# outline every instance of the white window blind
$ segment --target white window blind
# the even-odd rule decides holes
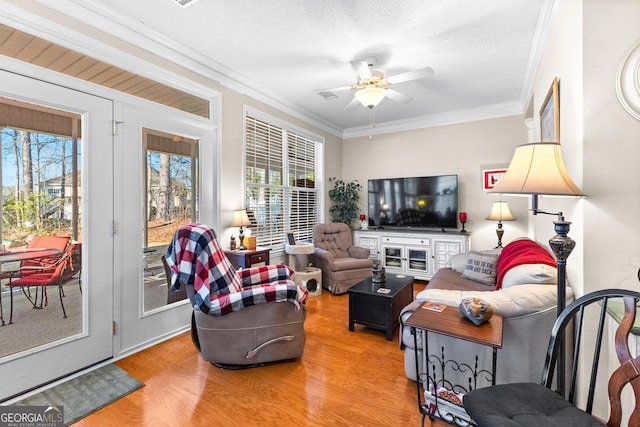
[[[322,205],[322,174],[323,166],[321,141],[308,136],[280,124],[273,124],[246,114],[245,119],[245,205],[252,223],[251,229],[252,235],[257,236],[257,246],[267,246],[276,251],[284,249],[284,233],[292,230],[297,241],[311,241],[313,227],[321,221]]]

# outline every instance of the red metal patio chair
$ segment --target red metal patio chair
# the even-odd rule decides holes
[[[9,324],[12,323],[14,300],[12,291],[16,288],[20,288],[25,296],[31,303],[33,307],[41,309],[48,304],[48,299],[46,289],[51,286],[58,286],[60,300],[63,312],[63,318],[67,317],[63,299],[64,294],[62,287],[65,270],[68,266],[71,255],[71,248],[69,247],[63,253],[53,264],[41,266],[26,266],[14,272],[18,279],[11,277],[7,285],[10,289],[10,317]],[[38,288],[42,288],[39,307],[38,305]],[[32,299],[30,289],[31,287],[35,287],[36,291]]]
[[[70,242],[70,237],[66,236],[34,236],[27,246],[27,249],[59,249],[61,252],[66,250]],[[26,260],[21,262],[19,267],[13,270],[0,272],[0,279],[5,279],[11,277],[16,278],[16,277],[33,273],[32,269],[26,269],[22,271],[22,267],[45,266],[53,264],[60,258],[58,257],[51,258],[49,257],[43,257]]]
[[[70,243],[69,250],[70,255],[68,267],[64,269],[62,278],[63,284],[70,280],[77,276],[78,280],[78,284],[80,292],[82,293],[81,273],[82,261],[82,243],[77,242],[75,243]],[[63,294],[64,297],[64,291]]]
[[[67,236],[34,236],[27,246],[28,249],[57,249],[64,252],[70,244],[71,238]],[[58,261],[59,257],[53,258],[41,258],[22,261],[21,267],[43,266],[52,265]],[[29,274],[31,270],[26,270],[23,274]]]

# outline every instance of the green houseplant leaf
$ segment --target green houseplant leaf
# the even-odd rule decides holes
[[[333,222],[342,222],[350,225],[353,220],[358,217],[359,213],[358,203],[360,196],[361,185],[356,180],[348,182],[335,178],[329,178],[329,182],[332,182],[334,186],[328,193],[330,198],[333,203],[329,210]]]

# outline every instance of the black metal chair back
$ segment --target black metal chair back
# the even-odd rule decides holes
[[[479,426],[522,425],[567,425],[589,425],[593,421],[598,424],[591,416],[597,391],[607,390],[602,386],[596,387],[600,368],[606,370],[606,366],[600,366],[603,343],[607,335],[609,317],[613,317],[619,324],[612,339],[620,365],[608,379],[608,393],[610,409],[608,426],[620,426],[622,417],[621,391],[629,383],[635,396],[635,406],[629,419],[628,425],[640,426],[640,356],[634,358],[629,350],[629,336],[631,332],[640,334],[640,327],[637,331],[633,328],[640,299],[640,292],[620,289],[606,289],[590,293],[576,300],[564,309],[553,326],[544,367],[541,384],[521,383],[499,385],[475,390],[464,396],[464,407]],[[557,382],[555,374],[562,345],[566,346],[566,386],[563,390],[549,391]],[[579,398],[578,385],[586,390],[586,402]],[[591,372],[588,378],[578,378],[580,372]],[[558,392],[565,399],[564,403],[558,403]],[[493,406],[493,400],[500,403]],[[574,421],[579,424],[570,424]]]
[[[619,314],[633,326],[636,317],[635,307],[640,299],[640,292],[618,289],[606,289],[587,294],[572,303],[561,313],[553,327],[543,373],[542,382],[548,389],[552,387],[557,359],[562,340],[560,338],[566,334],[569,338],[572,322],[574,333],[570,336],[575,341],[568,347],[573,349],[570,355],[568,386],[564,397],[572,404],[576,404],[578,370],[581,352],[583,348],[582,341],[585,328],[585,312],[587,307],[595,303],[599,303],[598,312],[598,320],[595,326],[595,339],[592,353],[583,355],[591,360],[591,374],[589,378],[589,386],[585,412],[592,413],[595,388],[598,373],[603,338],[605,331],[608,311],[620,320]],[[632,304],[634,308],[629,312],[617,310],[615,306],[610,306],[609,301],[624,298],[624,305]],[[620,330],[626,324],[621,321],[617,335],[621,333],[626,339],[631,330]],[[616,340],[616,350],[620,346]],[[586,326],[591,330],[591,324]],[[625,340],[623,345],[628,347]]]

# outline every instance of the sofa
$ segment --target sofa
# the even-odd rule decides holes
[[[449,267],[439,269],[422,292],[417,294],[416,300],[404,308],[400,315],[400,341],[404,354],[405,375],[410,379],[416,381],[416,370],[413,334],[404,322],[419,306],[424,300],[457,307],[464,298],[480,298],[491,306],[494,313],[503,315],[503,343],[497,354],[496,383],[504,383],[528,381],[536,382],[540,380],[549,338],[557,313],[557,265],[551,253],[541,245],[529,239],[523,238],[509,243],[505,249],[457,254],[451,258]],[[442,359],[451,360],[473,367],[491,372],[492,348],[433,333],[428,333],[429,353]],[[463,393],[475,387],[468,371],[462,372],[447,365],[444,373],[438,368],[435,373],[438,380],[444,380],[463,386],[456,390]],[[418,358],[422,361],[422,334],[418,334]],[[567,286],[567,303],[573,300],[573,291]],[[486,376],[481,375],[477,387],[486,386]],[[422,362],[419,369],[422,374]],[[430,366],[434,366],[432,359]]]
[[[342,294],[347,292],[349,288],[372,275],[373,262],[369,257],[370,249],[353,245],[353,239],[350,227],[343,223],[316,224],[313,231],[315,260],[317,265],[322,271],[322,286],[335,294]]]

